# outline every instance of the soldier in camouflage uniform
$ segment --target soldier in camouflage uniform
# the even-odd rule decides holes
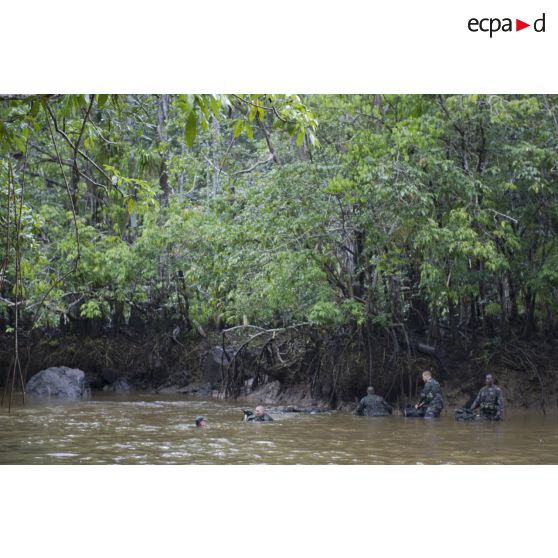
[[[367,389],[367,395],[361,399],[354,412],[355,415],[366,416],[386,416],[392,413],[393,409],[391,405],[385,401],[383,397],[375,394],[374,387],[370,386]]]
[[[261,405],[260,405],[255,408],[255,414],[249,416],[245,418],[246,421],[251,422],[272,422],[274,419],[269,415],[265,412],[265,408]]]
[[[494,384],[494,379],[491,374],[487,374],[485,378],[485,386],[481,388],[476,398],[470,408],[472,411],[479,407],[480,407],[480,417],[485,420],[502,420],[503,416],[503,405],[504,407],[502,392],[500,388]]]
[[[444,405],[441,389],[439,383],[433,379],[431,371],[424,371],[422,374],[422,378],[425,384],[421,394],[419,402],[415,407],[419,412],[424,410],[424,418],[434,418],[439,416]]]

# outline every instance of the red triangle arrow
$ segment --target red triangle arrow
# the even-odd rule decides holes
[[[523,22],[522,20],[516,19],[516,31],[519,31],[524,29],[531,26],[530,25],[530,24]]]

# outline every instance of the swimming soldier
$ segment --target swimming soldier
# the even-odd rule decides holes
[[[255,408],[255,413],[253,414],[249,411],[244,411],[245,415],[244,420],[248,422],[272,422],[274,419],[265,412],[264,406],[260,405]]]

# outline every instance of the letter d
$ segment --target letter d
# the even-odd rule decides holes
[[[538,32],[545,32],[545,13],[543,13],[541,18],[536,20],[535,21],[533,26],[535,31]],[[541,27],[540,28],[538,27],[539,23],[541,23]]]

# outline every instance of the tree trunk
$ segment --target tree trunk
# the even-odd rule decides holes
[[[168,138],[166,130],[166,123],[168,116],[170,100],[170,95],[161,95],[159,99],[157,121],[157,129],[160,142],[165,145],[161,151],[161,161],[159,179],[159,183],[161,190],[161,207],[167,207],[168,203],[169,195],[168,170],[168,146],[165,144],[168,142]]]

